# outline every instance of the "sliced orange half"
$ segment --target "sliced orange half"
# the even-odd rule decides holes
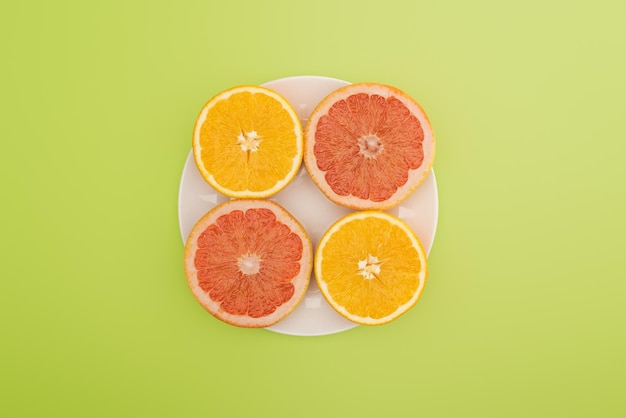
[[[417,236],[405,222],[387,213],[375,211],[363,211],[350,214],[337,221],[322,237],[315,255],[314,268],[317,284],[329,304],[340,314],[351,321],[365,325],[377,325],[387,323],[397,318],[415,305],[423,291],[427,276],[427,259],[426,254]]]
[[[284,188],[296,175],[301,164],[303,153],[303,140],[302,127],[299,117],[286,99],[272,90],[257,86],[238,86],[220,93],[206,103],[198,116],[193,133],[193,153],[196,164],[203,178],[214,188],[222,194],[235,198],[263,198],[271,196]]]

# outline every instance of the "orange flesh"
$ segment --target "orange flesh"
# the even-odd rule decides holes
[[[379,95],[369,95],[365,93],[359,93],[337,102],[329,109],[328,113],[320,118],[316,127],[314,152],[319,170],[326,171],[325,178],[332,190],[337,194],[343,196],[353,195],[359,198],[378,202],[388,200],[408,179],[408,171],[421,167],[424,157],[423,146],[424,134],[420,122],[403,103],[394,97],[385,98]]]
[[[379,319],[391,314],[400,306],[408,302],[413,296],[419,285],[419,273],[422,269],[417,249],[413,245],[408,234],[398,226],[377,218],[355,219],[335,232],[330,240],[324,245],[321,266],[328,291],[336,302],[354,315]]]
[[[244,212],[239,210],[221,216],[198,237],[198,248],[194,259],[199,285],[215,301],[221,302],[221,308],[232,315],[247,315],[256,319],[271,314],[281,305],[291,299],[294,293],[294,286],[291,281],[296,277],[300,269],[300,261],[303,249],[303,244],[299,236],[291,232],[290,228],[277,220],[273,212],[267,209],[250,209]]]

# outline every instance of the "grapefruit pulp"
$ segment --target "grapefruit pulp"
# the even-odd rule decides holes
[[[213,208],[196,223],[186,242],[184,257],[185,274],[193,295],[206,310],[220,320],[238,326],[252,328],[267,327],[286,317],[298,304],[306,292],[312,269],[312,246],[306,231],[290,213],[272,200],[229,200]]]
[[[304,132],[304,163],[311,177],[327,198],[337,204],[359,210],[386,209],[396,205],[410,195],[426,177],[433,163],[435,148],[434,135],[427,115],[418,103],[407,94],[393,87],[375,83],[357,83],[340,88],[323,99],[312,112]]]

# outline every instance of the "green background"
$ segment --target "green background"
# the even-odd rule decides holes
[[[61,0],[5,3],[0,10],[2,111],[0,164],[2,189],[0,288],[0,416],[318,417],[322,416],[529,417],[621,417],[626,415],[625,190],[626,7],[622,1],[393,1],[262,1],[90,2]],[[353,81],[374,81],[395,85],[415,97],[429,113],[439,143],[435,165],[440,195],[439,227],[431,255],[429,283],[417,307],[391,324],[321,337],[292,337],[261,330],[242,330],[219,322],[202,310],[188,291],[182,268],[183,249],[177,221],[177,192],[195,117],[208,97],[237,84],[258,83],[293,75],[322,75]]]

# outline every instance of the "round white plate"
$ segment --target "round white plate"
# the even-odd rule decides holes
[[[315,249],[324,232],[339,218],[353,211],[330,202],[313,183],[303,165],[294,180],[284,189],[270,199],[279,203],[301,222],[309,234]],[[284,334],[303,336],[313,336],[331,334],[354,328],[358,325],[347,320],[335,312],[325,300],[312,277],[306,295],[296,310],[283,320],[267,329]],[[205,213],[218,204],[229,199],[215,190],[204,181],[196,167],[191,151],[184,165],[179,192],[179,223],[183,242],[185,242],[193,226]],[[427,252],[431,249],[436,231],[438,211],[438,195],[434,171],[431,171],[426,179],[410,197],[400,204],[387,212],[404,220],[415,231]],[[266,82],[263,86],[270,88],[282,95],[291,103],[298,113],[304,125],[315,106],[326,96],[333,91],[349,83],[338,79],[316,76],[297,76]]]

